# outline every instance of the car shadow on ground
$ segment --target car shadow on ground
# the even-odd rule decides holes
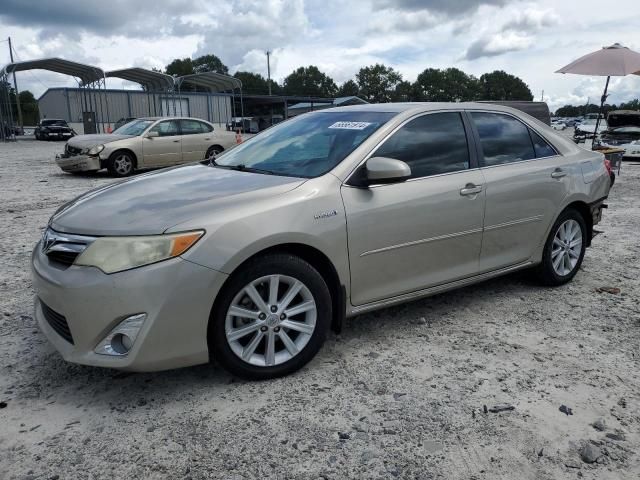
[[[235,378],[213,362],[209,364],[160,372],[134,373],[67,363],[55,352],[41,333],[37,332],[42,338],[40,352],[34,352],[33,363],[24,373],[30,380],[24,379],[31,388],[21,389],[21,395],[38,396],[47,400],[54,398],[68,403],[81,401],[94,406],[113,406],[114,402],[122,406],[133,405],[147,397],[166,400],[176,399],[188,392],[194,393],[200,391],[212,395],[226,391],[230,385],[262,384],[266,382],[253,382]],[[284,379],[268,382],[298,382],[330,359],[325,355],[332,355],[344,348],[349,341],[355,339],[366,342],[367,337],[371,338],[372,350],[377,340],[389,331],[398,331],[411,325],[417,318],[426,317],[431,326],[437,328],[442,318],[455,318],[456,314],[474,306],[479,301],[495,295],[508,295],[517,298],[537,288],[527,272],[517,272],[506,276],[431,297],[361,315],[348,319],[339,335],[331,334],[325,345],[325,353],[319,352],[320,362],[312,361],[304,369]]]

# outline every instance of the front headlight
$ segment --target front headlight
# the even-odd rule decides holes
[[[203,235],[203,230],[171,234],[147,236],[112,237],[101,237],[92,242],[75,260],[74,265],[91,266],[97,267],[108,274],[130,269],[154,263],[176,257],[184,253],[196,243]]]
[[[102,145],[97,145],[88,150],[88,154],[93,156],[97,155],[104,150],[105,146],[101,144]]]

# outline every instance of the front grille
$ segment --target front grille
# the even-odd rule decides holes
[[[69,343],[74,344],[73,338],[69,329],[66,318],[61,314],[48,307],[45,303],[40,300],[40,304],[45,318],[47,322],[53,329],[57,333]]]
[[[70,146],[67,144],[65,147],[65,152],[71,156],[79,155],[82,153],[82,149]]]
[[[54,251],[50,251],[46,256],[51,260],[67,266],[72,265],[79,254],[78,252]]]
[[[42,251],[47,257],[51,261],[67,267],[73,264],[75,260],[88,246],[88,245],[96,239],[93,237],[59,233],[48,227],[43,236],[41,244]]]

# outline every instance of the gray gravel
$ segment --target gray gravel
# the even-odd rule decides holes
[[[0,144],[0,398],[7,405],[0,409],[0,479],[54,478],[243,479],[259,478],[564,479],[637,479],[640,473],[640,305],[640,166],[626,162],[612,193],[600,234],[588,250],[582,270],[572,284],[556,289],[541,288],[520,273],[461,290],[350,319],[340,336],[332,335],[317,358],[297,374],[270,382],[251,383],[232,378],[218,367],[209,365],[155,374],[127,374],[65,363],[40,334],[32,317],[32,289],[29,271],[29,254],[49,216],[62,203],[91,188],[115,181],[102,174],[82,178],[61,173],[51,159],[63,144],[22,141],[16,144]],[[594,463],[585,463],[580,456],[587,444],[602,452]],[[483,406],[514,405],[514,410],[491,413]],[[597,287],[618,287],[620,294],[596,293]],[[573,409],[571,417],[558,410],[563,404]],[[600,418],[607,431],[591,427]],[[605,436],[616,431],[617,441]]]

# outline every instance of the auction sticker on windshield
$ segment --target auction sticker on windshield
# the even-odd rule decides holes
[[[336,122],[328,127],[330,129],[338,129],[359,130],[363,130],[372,124],[369,122],[342,121],[338,122]]]

